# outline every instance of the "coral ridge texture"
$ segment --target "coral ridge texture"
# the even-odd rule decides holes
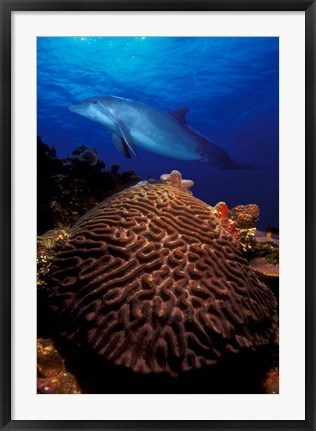
[[[106,360],[141,373],[164,373],[174,376],[180,373],[217,363],[223,354],[237,352],[269,344],[277,325],[275,297],[268,287],[258,281],[242,255],[238,242],[220,226],[213,208],[192,196],[188,190],[175,187],[165,182],[158,184],[142,183],[110,197],[80,218],[73,227],[66,246],[57,256],[52,266],[48,293],[50,306],[57,320],[61,336],[80,346],[95,352]]]

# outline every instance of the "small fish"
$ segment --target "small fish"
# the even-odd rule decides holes
[[[189,109],[184,107],[168,113],[162,112],[146,104],[123,98],[110,96],[88,98],[78,104],[70,106],[69,110],[92,120],[104,126],[111,131],[114,144],[120,153],[130,159],[132,154],[137,157],[136,146],[160,155],[182,160],[202,161],[216,166],[221,169],[256,169],[258,166],[234,162],[225,150],[215,144],[206,137],[188,125],[185,116]]]

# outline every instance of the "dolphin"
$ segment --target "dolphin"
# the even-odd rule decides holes
[[[168,113],[162,112],[153,107],[136,101],[114,96],[90,97],[77,104],[69,107],[70,111],[88,118],[106,127],[112,134],[112,139],[117,150],[127,158],[131,158],[131,154],[137,157],[135,145],[157,154],[177,159],[206,162],[216,166],[221,169],[251,169],[256,167],[252,165],[237,163],[233,161],[225,150],[188,125],[185,116],[189,110],[188,108],[180,108]]]

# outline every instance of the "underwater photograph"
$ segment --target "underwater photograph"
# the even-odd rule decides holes
[[[37,37],[37,394],[279,394],[279,38],[271,37]]]

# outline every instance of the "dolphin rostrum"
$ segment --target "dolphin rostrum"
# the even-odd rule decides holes
[[[235,163],[224,150],[187,124],[185,114],[190,110],[186,108],[181,108],[168,113],[163,113],[148,105],[124,98],[111,96],[100,96],[86,99],[76,105],[69,106],[69,110],[92,120],[106,127],[112,134],[113,141],[117,149],[127,158],[131,158],[131,153],[137,156],[135,145],[152,152],[180,160],[203,161],[217,166],[221,169],[250,169],[255,167],[251,165]]]

